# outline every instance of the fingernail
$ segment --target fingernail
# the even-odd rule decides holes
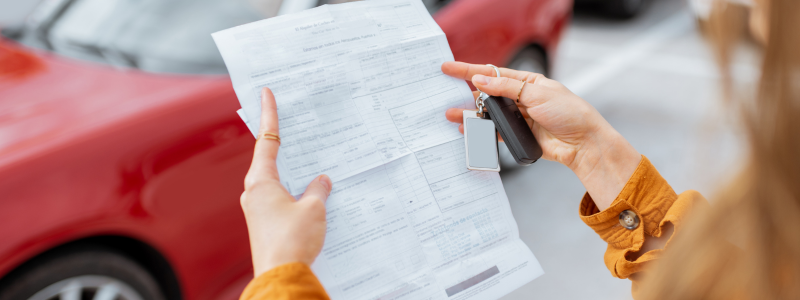
[[[319,181],[327,190],[329,193],[331,190],[331,188],[332,184],[330,179],[326,174],[325,176],[324,174],[319,177]]]
[[[488,85],[490,81],[490,78],[486,76],[482,75],[474,75],[472,79],[473,83],[475,83],[483,85]]]

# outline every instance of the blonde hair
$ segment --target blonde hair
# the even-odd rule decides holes
[[[732,99],[732,82],[728,67],[732,51],[741,32],[746,28],[741,8],[718,1],[707,28],[716,48],[722,71],[728,104],[738,103],[750,146],[750,157],[746,168],[716,200],[709,211],[693,212],[685,227],[676,231],[676,238],[668,245],[663,257],[645,277],[645,282],[641,288],[642,299],[800,299],[800,0],[772,0],[766,3],[767,22],[762,71],[756,99],[748,103]]]

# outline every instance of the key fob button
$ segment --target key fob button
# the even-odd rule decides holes
[[[497,130],[500,134],[513,157],[517,163],[524,166],[529,165],[541,157],[542,151],[533,134],[529,126],[513,100],[503,97],[497,97],[491,96],[484,100],[484,103],[489,112]]]

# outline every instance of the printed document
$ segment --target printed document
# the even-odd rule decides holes
[[[334,187],[326,204],[328,229],[323,250],[311,267],[333,299],[497,299],[543,274],[542,268],[528,247],[522,242],[499,176],[495,172],[470,171],[466,169],[464,140],[456,125],[445,120],[444,113],[448,108],[474,108],[474,100],[466,82],[445,76],[440,69],[442,62],[454,60],[445,36],[420,0],[382,0],[329,5],[248,24],[215,33],[213,37],[225,61],[242,108],[238,113],[256,136],[260,118],[260,89],[268,86],[276,96],[282,142],[278,158],[279,173],[284,186],[295,196],[302,194],[307,184],[320,174],[329,174]]]

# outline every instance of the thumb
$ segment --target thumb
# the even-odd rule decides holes
[[[472,81],[474,85],[482,91],[490,95],[506,97],[513,100],[517,100],[523,81],[504,77],[490,77],[478,74],[478,75],[473,76]]]
[[[325,174],[319,176],[310,183],[307,188],[300,200],[300,201],[313,200],[318,200],[324,203],[327,199],[330,193],[332,185],[330,178]]]

